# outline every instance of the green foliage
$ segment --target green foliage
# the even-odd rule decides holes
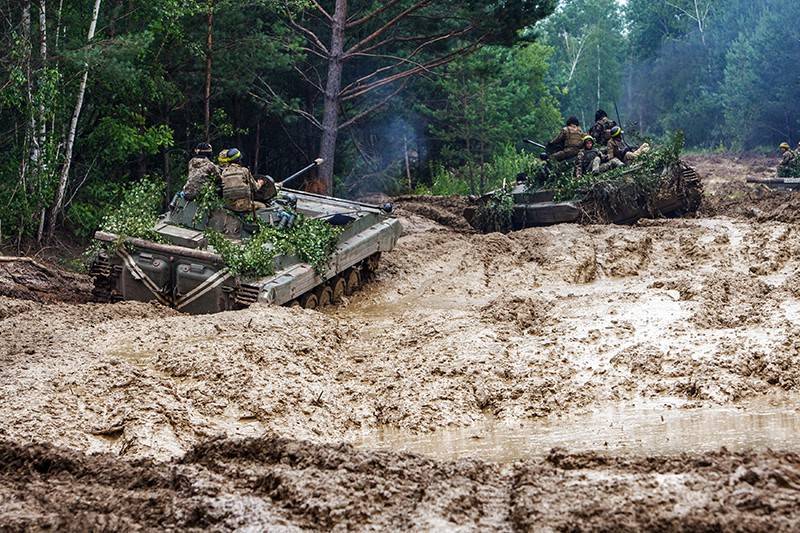
[[[473,224],[482,231],[486,233],[497,232],[506,232],[512,229],[513,210],[514,204],[510,186],[506,186],[495,193],[480,204],[476,212]]]
[[[105,217],[101,225],[102,230],[119,236],[121,241],[127,238],[138,238],[145,239],[155,242],[163,242],[164,240],[154,229],[159,217],[164,188],[163,183],[154,179],[144,179],[125,191],[121,204]]]
[[[218,190],[217,184],[213,181],[209,181],[205,185],[199,192],[195,200],[198,207],[194,218],[194,222],[200,222],[210,216],[216,210],[224,208],[225,202]]]
[[[235,274],[247,277],[261,277],[274,274],[275,258],[280,255],[294,255],[310,265],[320,274],[324,274],[331,255],[335,248],[342,229],[331,225],[322,220],[309,218],[298,215],[294,225],[289,229],[280,229],[260,222],[258,232],[252,237],[242,243],[234,242],[215,230],[207,230],[206,235],[210,244],[222,257],[229,269]]]
[[[622,167],[597,175],[589,173],[580,178],[575,178],[573,173],[559,175],[554,185],[557,201],[580,199],[593,189],[602,188],[608,191],[626,191],[637,196],[650,194],[658,188],[664,171],[678,163],[684,145],[685,139],[684,133],[679,131],[673,135],[670,141],[640,157],[633,165]],[[613,201],[625,204],[626,198],[622,197]],[[609,192],[609,199],[613,195]]]
[[[433,163],[432,168],[432,178],[430,186],[419,185],[415,190],[415,194],[443,196],[454,195],[483,194],[491,190],[500,189],[508,183],[514,182],[517,175],[522,172],[533,176],[542,168],[543,164],[539,158],[528,151],[518,150],[513,145],[504,145],[492,156],[491,160],[479,166],[473,163],[469,163],[456,169],[447,169],[440,163]]]
[[[448,66],[445,75],[437,80],[435,90],[443,96],[442,100],[423,107],[423,111],[431,120],[430,130],[432,137],[443,144],[439,160],[445,167],[458,168],[458,176],[469,184],[470,193],[477,194],[498,185],[501,169],[495,165],[497,172],[491,176],[492,165],[486,165],[495,154],[508,154],[509,147],[523,138],[542,138],[559,124],[561,118],[553,99],[544,83],[550,49],[539,44],[529,44],[509,49],[488,47],[465,59]]]
[[[467,195],[470,191],[470,185],[465,179],[458,177],[454,171],[446,168],[440,163],[433,163],[431,166],[431,185],[418,184],[414,192],[418,195],[433,195],[438,196]]]
[[[114,209],[114,205],[119,203],[125,192],[119,183],[107,181],[105,182],[92,182],[83,189],[81,197],[70,204],[67,215],[70,226],[79,237],[90,237],[98,228],[102,227],[108,213]]]
[[[611,114],[614,102],[620,96],[627,50],[625,36],[621,33],[623,16],[619,3],[615,0],[568,0],[562,2],[554,14],[536,25],[536,30],[542,33],[544,40],[554,51],[549,64],[548,83],[555,89],[554,93],[558,96],[561,111],[564,116],[576,115],[586,130],[593,124],[595,111],[602,107]],[[556,128],[547,133],[552,136]]]

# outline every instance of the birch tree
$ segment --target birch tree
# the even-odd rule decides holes
[[[47,234],[48,240],[52,238],[56,225],[56,221],[61,211],[68,182],[77,128],[83,105],[89,71],[89,66],[87,62],[84,66],[73,112],[66,139],[64,160],[60,174],[55,200],[50,215],[49,225]],[[95,0],[87,36],[87,43],[91,43],[94,38],[102,0]]]

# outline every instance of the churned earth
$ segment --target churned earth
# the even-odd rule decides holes
[[[697,218],[643,221],[632,227],[566,225],[490,235],[474,234],[458,216],[464,200],[402,198],[398,210],[406,231],[396,250],[384,256],[378,279],[341,306],[321,311],[265,307],[201,317],[187,316],[150,304],[74,304],[7,291],[0,305],[0,528],[62,528],[196,527],[497,529],[591,530],[596,529],[792,530],[800,527],[800,243],[794,196],[744,185],[745,175],[770,172],[765,161],[708,155],[690,160],[706,178],[707,203]]]

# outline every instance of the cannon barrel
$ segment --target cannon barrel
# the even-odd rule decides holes
[[[287,186],[287,184],[300,177],[304,175],[309,171],[314,168],[324,163],[324,159],[318,157],[314,162],[276,184],[276,186],[283,187]]]

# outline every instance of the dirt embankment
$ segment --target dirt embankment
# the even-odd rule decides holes
[[[243,441],[216,440],[194,448],[180,461],[158,465],[148,461],[128,462],[105,456],[91,457],[42,445],[25,446],[0,440],[0,528],[21,529],[99,530],[187,528],[352,529],[378,528],[396,530],[460,529],[499,530],[749,530],[794,530],[800,527],[800,457],[793,454],[735,454],[726,452],[652,459],[627,459],[554,450],[542,461],[520,462],[508,468],[467,459],[457,463],[439,462],[411,455],[353,450],[348,446],[320,445],[267,436]]]
[[[66,271],[52,264],[39,261],[25,257],[13,257],[0,255],[0,297],[6,297],[39,302],[59,302],[82,303],[91,301],[92,280],[87,276]]]

